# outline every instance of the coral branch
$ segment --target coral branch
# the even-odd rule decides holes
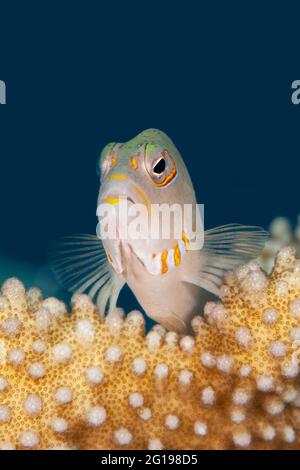
[[[192,323],[195,335],[182,337],[157,325],[145,337],[143,316],[136,310],[123,319],[123,312],[119,309],[104,319],[100,319],[92,303],[86,295],[74,295],[72,303],[72,314],[68,316],[65,305],[54,297],[43,300],[40,291],[32,288],[26,293],[22,284],[17,279],[10,279],[3,286],[0,301],[0,445],[2,449],[51,449],[55,448],[98,449],[219,449],[243,448],[258,449],[299,448],[300,398],[298,382],[300,345],[300,261],[296,260],[292,248],[283,248],[278,254],[275,266],[271,276],[264,275],[256,263],[252,262],[227,275],[222,289],[223,303],[207,303],[204,317],[195,317]]]

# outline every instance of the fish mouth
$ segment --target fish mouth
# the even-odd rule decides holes
[[[110,193],[106,195],[102,197],[101,196],[100,203],[103,204],[103,203],[108,204],[116,205],[118,204],[122,201],[132,204],[135,204],[135,202],[131,196],[123,194],[117,193]]]
[[[146,193],[137,183],[132,181],[124,183],[120,183],[119,181],[107,181],[109,182],[104,182],[100,189],[98,200],[99,204],[105,203],[114,204],[118,204],[122,201],[125,201],[129,204],[143,204],[149,209],[151,205]]]

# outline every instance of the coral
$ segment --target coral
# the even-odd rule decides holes
[[[195,336],[180,336],[157,325],[145,336],[143,316],[135,310],[125,317],[119,308],[105,318],[99,318],[94,305],[86,295],[74,295],[72,302],[72,314],[68,315],[65,305],[55,298],[42,299],[40,291],[33,288],[26,292],[22,284],[17,279],[10,279],[3,285],[0,300],[0,448],[5,449],[226,449],[237,448],[264,449],[291,449],[299,447],[300,433],[299,349],[300,335],[300,261],[296,261],[293,248],[282,248],[277,257],[276,264],[270,276],[266,276],[254,261],[226,275],[222,291],[222,303],[207,303],[203,317],[194,317],[192,324]]]
[[[269,240],[267,241],[265,246],[259,259],[259,263],[265,271],[269,273],[272,271],[274,264],[276,255],[281,248],[289,245],[293,247],[296,251],[297,255],[300,256],[300,216],[298,216],[298,220],[296,226],[292,228],[292,225],[288,219],[284,217],[277,217],[272,221],[270,225],[269,230],[271,236]]]

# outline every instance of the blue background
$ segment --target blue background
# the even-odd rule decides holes
[[[0,78],[7,83],[7,106],[0,106],[0,157],[1,161],[0,198],[0,257],[2,278],[14,274],[23,278],[26,283],[36,282],[51,293],[55,293],[56,286],[50,282],[45,264],[45,249],[50,241],[64,235],[79,232],[94,233],[96,224],[96,200],[99,184],[95,169],[100,150],[108,141],[126,141],[147,127],[157,127],[169,134],[183,155],[191,174],[199,201],[205,204],[205,221],[207,227],[234,222],[267,226],[274,216],[285,215],[294,220],[300,210],[299,191],[299,140],[300,108],[291,103],[291,82],[300,78],[299,39],[300,15],[295,3],[291,2],[280,7],[272,2],[202,2],[135,1],[35,2],[2,2],[0,9]]]

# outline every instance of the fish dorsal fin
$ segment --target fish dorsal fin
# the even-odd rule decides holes
[[[192,268],[190,272],[185,275],[184,281],[194,284],[218,296],[219,296],[219,288],[223,281],[223,277],[225,272],[258,257],[264,246],[268,238],[268,232],[262,228],[254,226],[247,226],[236,224],[225,225],[205,231],[203,248],[195,254],[192,260]]]
[[[110,310],[115,308],[119,293],[124,284],[120,277],[113,272],[108,260],[101,241],[96,235],[80,234],[64,237],[54,242],[49,246],[48,253],[48,257],[51,267],[58,282],[64,288],[73,293],[87,293],[92,299],[96,298],[100,315],[103,316],[109,302]]]

